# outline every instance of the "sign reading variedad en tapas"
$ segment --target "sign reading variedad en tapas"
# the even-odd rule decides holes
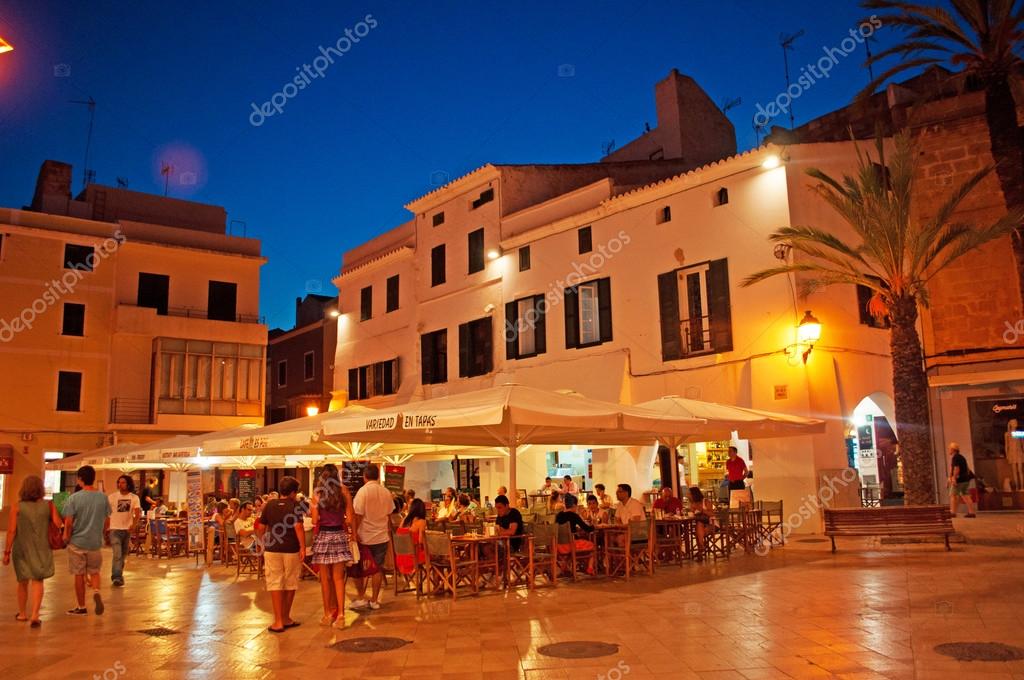
[[[437,416],[433,414],[408,414],[403,417],[403,429],[429,429],[436,426]]]
[[[364,426],[364,431],[377,431],[390,430],[395,428],[397,424],[397,416],[391,415],[393,416],[371,417],[365,419]]]

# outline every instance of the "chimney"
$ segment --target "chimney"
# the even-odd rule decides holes
[[[48,212],[58,214],[67,214],[68,203],[71,199],[72,167],[70,164],[52,160],[45,160],[41,166],[37,180],[31,207],[33,211]]]

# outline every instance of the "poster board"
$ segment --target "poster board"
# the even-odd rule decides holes
[[[389,491],[400,494],[404,492],[406,470],[405,466],[393,465],[384,465],[384,485]]]
[[[368,468],[371,463],[367,460],[359,461],[344,461],[341,468],[342,482],[348,489],[353,498],[364,483],[364,471]]]
[[[256,469],[237,470],[238,492],[238,498],[242,503],[254,501],[256,493]]]
[[[188,532],[188,545],[190,551],[198,551],[202,549],[203,543],[203,520],[202,475],[201,470],[188,470],[186,481],[186,493]]]

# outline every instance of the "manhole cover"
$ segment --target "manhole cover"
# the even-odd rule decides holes
[[[805,538],[803,539],[798,539],[797,542],[804,543],[825,543],[830,541],[826,538]]]
[[[1000,643],[990,642],[985,643],[973,642],[957,642],[938,645],[934,649],[937,653],[954,658],[961,661],[1009,661],[1024,660],[1024,649]]]
[[[595,658],[612,655],[618,653],[618,645],[609,643],[590,641],[573,641],[549,644],[538,648],[539,653],[546,656],[569,659]]]
[[[137,631],[138,632],[149,636],[160,637],[178,634],[179,631],[165,627],[154,627],[156,628],[145,629]]]
[[[360,637],[348,639],[336,643],[332,646],[339,651],[362,653],[368,653],[388,651],[394,650],[411,643],[411,641],[393,637]]]

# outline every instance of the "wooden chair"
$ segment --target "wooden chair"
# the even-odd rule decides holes
[[[680,522],[654,520],[654,555],[658,564],[675,563],[681,566],[685,557],[684,524]]]
[[[551,585],[556,585],[558,577],[557,529],[554,525],[545,523],[537,523],[530,526],[531,532],[529,544],[530,554],[530,567],[528,578],[530,589],[536,587],[536,578],[538,574],[544,576]]]
[[[578,578],[579,566],[581,562],[586,563],[585,573],[593,576],[596,572],[596,537],[592,534],[587,534],[586,540],[590,542],[591,547],[584,549],[577,545],[578,536],[572,532],[568,523],[554,525],[556,529],[556,553],[559,573],[570,575],[574,581]]]
[[[145,547],[147,532],[147,521],[143,516],[132,527],[129,538],[129,554],[140,555],[145,553]]]
[[[449,535],[443,532],[426,531],[425,536],[426,553],[427,561],[425,567],[428,586],[435,593],[451,592],[453,599],[457,599],[457,590],[460,585],[470,585],[474,593],[478,593],[479,571],[478,562],[462,556],[457,556]]]
[[[649,574],[653,574],[654,568],[654,562],[651,520],[631,520],[623,531],[619,532],[615,535],[609,536],[605,547],[608,576],[622,575],[627,581],[634,572],[645,571]]]
[[[258,543],[254,541],[250,548],[241,547],[240,543],[236,541],[231,548],[234,552],[233,560],[236,565],[236,578],[243,573],[263,577],[264,563],[263,551],[259,549]]]
[[[418,598],[422,593],[425,577],[426,565],[417,559],[417,553],[412,535],[408,533],[392,533],[392,546],[394,562],[396,566],[395,593],[415,591]],[[400,556],[408,560],[400,560],[411,562],[414,571],[407,573],[398,568]]]
[[[232,521],[226,521],[221,536],[223,564],[226,566],[230,566],[234,564],[236,553],[234,546],[236,542],[236,538],[233,519]]]
[[[761,511],[762,524],[760,534],[760,540],[764,541],[773,546],[776,545],[785,546],[785,537],[783,529],[784,510],[783,509],[783,500],[778,501],[758,501],[757,506]]]

